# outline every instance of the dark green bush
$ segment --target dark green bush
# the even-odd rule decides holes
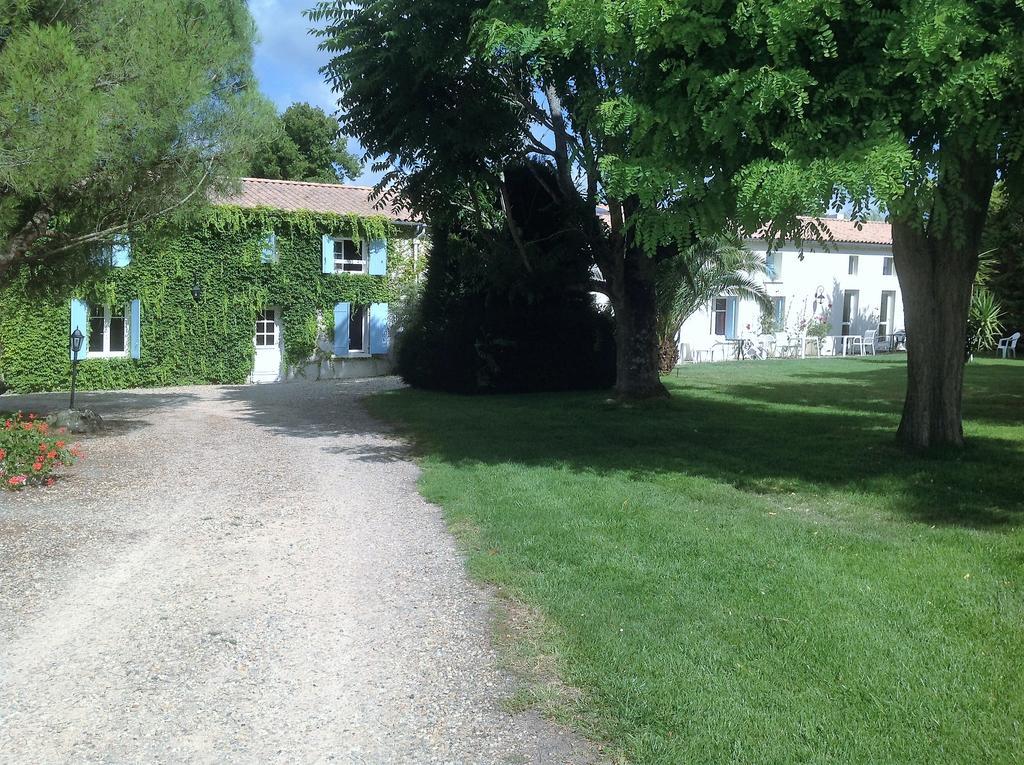
[[[477,231],[458,225],[434,228],[431,261],[426,283],[408,326],[401,331],[396,346],[397,370],[404,380],[415,387],[461,393],[524,392],[609,388],[615,381],[615,351],[612,319],[598,310],[588,289],[591,262],[565,225],[558,207],[544,205],[536,185],[536,173],[545,173],[543,166],[528,172],[522,168],[512,179],[512,206],[526,241],[525,254],[504,230]]]

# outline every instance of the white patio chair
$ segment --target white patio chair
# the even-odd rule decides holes
[[[700,349],[694,348],[691,352],[691,357],[694,363],[699,363],[709,361],[714,362],[714,348],[706,348]]]
[[[765,359],[775,357],[777,350],[777,340],[775,334],[764,334],[759,335],[756,342],[760,357]]]
[[[1016,349],[1022,333],[1018,331],[1009,337],[1001,339],[998,344],[997,350],[1001,355],[1003,359],[1007,359],[1009,355],[1016,359]]]
[[[877,330],[869,330],[864,333],[861,343],[861,351],[862,355],[876,355],[876,348],[878,336]]]
[[[847,345],[843,347],[847,355],[856,355],[858,350],[860,351],[860,355],[865,355],[865,340],[864,336],[858,335],[849,335],[846,341]]]

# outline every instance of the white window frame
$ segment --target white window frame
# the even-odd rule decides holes
[[[86,347],[88,351],[88,358],[95,358],[100,359],[107,358],[112,359],[129,357],[131,352],[131,339],[130,335],[131,327],[130,313],[127,306],[122,307],[122,317],[124,321],[124,351],[110,351],[110,331],[112,316],[112,304],[102,304],[104,317],[102,346],[103,350],[95,351],[90,348],[92,337],[92,323],[94,316],[94,310],[99,306],[89,302],[87,322],[89,329],[89,336],[86,341]]]
[[[857,276],[859,272],[859,255],[850,255],[848,259],[848,276]]]
[[[773,321],[776,322],[778,332],[785,328],[786,304],[787,301],[785,296],[771,296]]]
[[[280,314],[278,309],[270,308],[261,310],[256,322],[256,331],[254,334],[254,347],[258,350],[267,350],[279,348],[281,342],[280,329]],[[269,333],[259,331],[260,324],[267,321],[263,314],[273,314],[272,320],[274,343],[270,345],[260,345],[258,339],[261,334],[266,335]]]
[[[893,326],[895,318],[896,298],[896,290],[883,290],[881,294],[880,307],[880,314],[878,332],[878,339],[881,340],[887,339],[893,332]]]
[[[350,309],[349,324],[349,356],[370,355],[370,305],[362,305],[352,304]],[[363,347],[360,349],[352,349],[352,328],[355,324],[355,318],[358,310],[363,310],[362,324],[362,333]]]
[[[334,239],[335,247],[335,251],[333,269],[335,274],[365,274],[369,273],[369,243],[366,241],[357,241],[348,237],[337,237]],[[361,256],[361,260],[358,261],[345,258],[345,243],[348,242],[358,245]],[[358,264],[360,265],[360,270],[349,270],[344,267],[348,264]]]

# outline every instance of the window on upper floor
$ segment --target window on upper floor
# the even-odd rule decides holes
[[[894,275],[894,258],[890,256],[883,257],[883,275],[888,276]]]
[[[261,242],[261,262],[266,264],[269,263],[275,263],[279,261],[279,254],[278,245],[275,232],[271,230],[265,233]]]
[[[360,242],[350,239],[335,239],[334,273],[354,273],[361,274],[368,273],[368,248],[366,242]]]
[[[777,281],[781,279],[782,271],[782,253],[767,253],[765,262],[766,270],[769,280],[773,281]]]
[[[90,357],[119,357],[128,355],[128,330],[127,311],[125,306],[112,306],[108,304],[89,304],[89,311],[88,350]]]
[[[848,275],[855,276],[858,274],[859,268],[859,256],[851,255],[848,260]]]

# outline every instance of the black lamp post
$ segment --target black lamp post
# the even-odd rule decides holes
[[[201,301],[203,290],[201,282],[198,273],[194,277],[194,282],[191,291],[192,297],[197,304]]]
[[[70,337],[70,344],[73,357],[70,402],[69,409],[74,410],[75,408],[76,387],[79,358],[79,354],[82,348],[85,337],[80,328],[76,327]]]

